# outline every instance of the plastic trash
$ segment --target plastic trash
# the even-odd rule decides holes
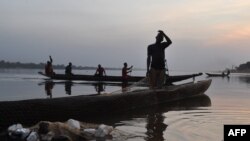
[[[83,132],[86,133],[94,135],[96,133],[96,129],[95,129],[89,128],[91,129],[84,129]]]
[[[8,131],[9,133],[12,132],[17,131],[15,130],[20,129],[24,127],[20,124],[15,124],[13,125],[12,125],[8,127]]]
[[[21,139],[23,139],[27,137],[30,133],[31,132],[30,129],[22,128],[18,129],[14,132],[14,133],[18,135],[21,135]]]
[[[21,139],[25,139],[30,133],[31,132],[30,129],[24,128],[23,127],[21,124],[13,124],[15,125],[10,125],[12,126],[8,127],[8,133],[11,138]]]
[[[28,136],[26,140],[29,141],[39,141],[39,137],[37,133],[35,132],[31,132],[29,136]]]
[[[67,121],[67,125],[72,128],[75,128],[80,130],[80,122],[76,120],[72,119],[70,119]]]
[[[95,134],[96,137],[105,137],[105,136],[110,134],[113,130],[113,127],[112,126],[108,126],[103,124],[101,124],[96,131]]]

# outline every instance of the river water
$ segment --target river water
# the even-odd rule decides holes
[[[205,74],[195,79],[197,80],[208,79],[212,79],[212,83],[209,89],[201,96],[154,107],[147,109],[143,109],[122,115],[107,115],[99,118],[95,117],[92,122],[96,122],[111,125],[122,132],[127,133],[123,136],[117,137],[116,140],[143,141],[161,141],[165,140],[170,141],[219,141],[223,140],[223,124],[250,124],[250,74],[233,74],[229,77],[221,78],[207,78]],[[46,99],[61,97],[81,95],[86,95],[100,93],[107,93],[120,90],[121,86],[106,84],[94,84],[81,81],[75,81],[72,83],[66,83],[63,81],[47,81],[44,77],[37,74],[38,70],[14,70],[0,70],[0,101],[12,101],[39,98]],[[83,71],[75,71],[75,73],[88,74],[94,74],[93,70]],[[131,75],[144,75],[145,71],[134,71]],[[120,75],[121,71],[107,71],[108,74],[116,75]],[[190,72],[170,72],[171,75],[182,74],[190,74]],[[192,79],[183,82],[179,82],[176,84],[193,81]]]

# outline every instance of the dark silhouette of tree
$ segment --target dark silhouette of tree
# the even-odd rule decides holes
[[[237,66],[237,71],[250,71],[250,62],[248,62],[244,64],[240,64],[238,68]]]

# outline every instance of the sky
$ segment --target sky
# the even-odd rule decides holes
[[[146,0],[40,0],[0,0],[0,60],[5,60],[13,62],[17,61],[26,63],[31,62],[35,63],[46,62],[50,54],[53,58],[55,64],[67,64],[71,61],[74,65],[89,66],[96,66],[100,64],[105,67],[122,67],[124,62],[137,68],[146,68],[147,46],[155,42],[155,37],[159,29],[164,31],[173,42],[165,51],[168,66],[170,70],[185,71],[211,71],[222,70],[250,61],[250,0]]]

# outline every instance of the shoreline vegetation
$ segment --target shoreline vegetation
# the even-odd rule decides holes
[[[237,67],[236,67],[231,70],[229,70],[233,73],[250,73],[250,61],[247,62],[242,64],[241,64]]]
[[[28,63],[14,62],[10,62],[3,60],[1,60],[0,63],[0,69],[44,69],[44,68],[46,64],[44,63]],[[232,74],[233,73],[250,73],[250,61],[245,63],[239,65],[239,66],[234,68],[230,70]],[[78,66],[72,65],[72,69],[81,70],[96,70],[97,66],[96,67],[92,66]],[[53,67],[55,69],[65,69],[66,66],[62,64],[54,64]],[[105,67],[106,70],[121,70],[122,68]],[[134,68],[134,70],[144,70],[146,69],[138,68]]]
[[[0,62],[0,69],[44,69],[44,68],[46,64],[44,63],[28,63],[14,62],[10,62],[2,60]],[[72,65],[72,69],[81,70],[96,70],[97,66],[96,67],[90,66],[78,66]],[[63,64],[53,64],[53,69],[65,69],[66,66]],[[120,70],[123,68],[115,68],[109,67],[105,67],[106,70]],[[145,69],[138,68],[134,68],[134,70],[143,70]]]

